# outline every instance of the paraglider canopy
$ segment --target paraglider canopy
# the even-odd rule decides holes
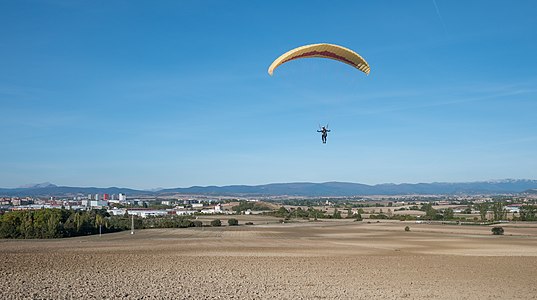
[[[302,46],[291,50],[278,57],[270,66],[268,70],[269,75],[272,75],[275,69],[279,66],[287,62],[295,59],[316,57],[336,60],[345,63],[358,69],[366,74],[369,74],[370,68],[367,62],[357,53],[347,48],[332,44],[323,43],[319,44],[314,44]]]

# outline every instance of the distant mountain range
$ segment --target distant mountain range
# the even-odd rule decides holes
[[[150,191],[145,191],[125,188],[111,187],[106,188],[92,187],[79,187],[57,186],[53,184],[38,184],[34,185],[29,185],[25,187],[14,188],[10,189],[0,188],[0,197],[5,196],[17,196],[21,197],[32,196],[72,196],[82,194],[82,195],[95,194],[102,194],[106,193],[111,194],[117,194],[122,193],[131,195],[153,195],[154,193]]]
[[[517,179],[500,180],[477,182],[448,183],[386,184],[369,185],[356,183],[338,182],[314,183],[278,183],[252,186],[246,185],[214,186],[195,186],[187,188],[178,188],[154,190],[150,191],[113,187],[104,188],[92,187],[75,187],[59,186],[49,183],[39,184],[10,189],[0,188],[0,196],[71,196],[79,194],[85,195],[89,194],[104,193],[113,194],[124,193],[130,196],[151,196],[181,194],[195,195],[230,196],[355,196],[382,195],[448,195],[465,194],[469,195],[486,194],[537,193],[537,180]]]

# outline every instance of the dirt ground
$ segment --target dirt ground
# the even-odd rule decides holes
[[[506,224],[504,236],[491,236],[491,227],[474,226],[419,224],[395,221],[354,222],[347,220],[280,224],[264,219],[251,226],[204,228],[139,230],[132,236],[129,231],[112,234],[56,240],[0,240],[0,299],[293,299],[535,299],[537,295],[535,276],[537,269],[537,224]],[[404,231],[405,226],[411,227],[409,232]],[[254,216],[247,218],[256,221]]]

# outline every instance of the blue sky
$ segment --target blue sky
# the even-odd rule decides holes
[[[371,184],[394,182],[476,181],[505,178],[537,179],[537,1],[335,1],[329,5],[322,1],[35,1],[0,1],[0,188],[48,181],[59,185],[146,188],[308,181],[312,182],[343,181]],[[351,48],[363,56],[372,68],[369,76],[337,61],[318,59],[297,60],[280,66],[271,78],[266,70],[275,57],[295,47],[324,41]],[[327,145],[323,145],[317,131],[319,123],[331,123]]]

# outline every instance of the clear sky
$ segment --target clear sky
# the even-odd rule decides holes
[[[366,1],[96,1],[55,0],[47,1],[1,0],[0,11],[0,188],[48,181],[58,185],[145,188],[203,185],[256,184],[305,181],[311,182],[342,181],[372,184],[382,183],[453,182],[509,178],[537,179],[537,1],[452,0]],[[353,49],[366,59],[372,68],[369,77],[347,65],[327,59],[303,59],[284,64],[270,77],[266,70],[275,58],[294,47],[320,42],[334,43]],[[328,144],[322,144],[317,130],[319,124],[329,123]]]

